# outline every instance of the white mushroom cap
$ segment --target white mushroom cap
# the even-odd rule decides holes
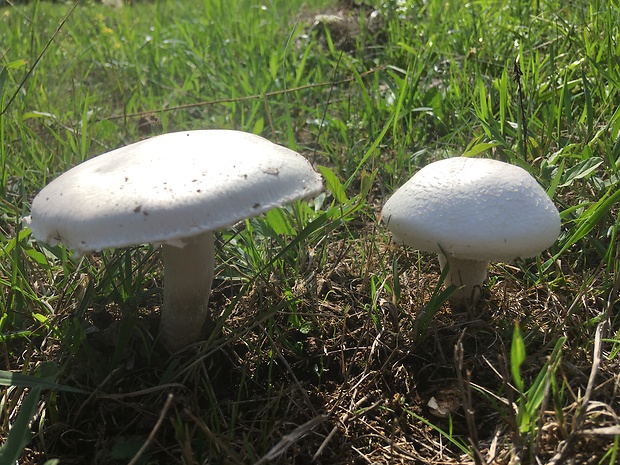
[[[53,245],[59,243],[79,253],[146,243],[164,243],[182,247],[184,239],[206,231],[221,228],[288,202],[316,194],[322,189],[321,179],[305,158],[290,150],[272,143],[258,136],[238,131],[220,130],[200,130],[171,133],[145,140],[88,160],[60,176],[43,189],[33,201],[29,224],[36,239]]]
[[[533,177],[520,167],[489,159],[454,157],[429,164],[418,172],[385,203],[382,213],[383,220],[399,240],[414,248],[470,260],[510,260],[520,257],[530,257],[536,255],[553,244],[560,233],[560,216],[552,201]]]

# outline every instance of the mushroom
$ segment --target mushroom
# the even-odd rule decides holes
[[[105,249],[149,243],[162,245],[164,269],[164,294],[160,325],[163,341],[168,348],[176,350],[198,340],[206,317],[214,270],[214,231],[292,201],[317,194],[322,188],[321,177],[304,157],[288,149],[272,143],[259,136],[233,130],[199,130],[170,133],[144,140],[93,158],[64,173],[40,191],[33,201],[30,217],[26,218],[35,239],[51,245],[61,243],[79,255]]]
[[[493,260],[504,261],[535,256],[553,244],[560,233],[560,216],[552,201],[533,177],[520,167],[489,159],[455,157],[434,162],[424,167],[392,195],[383,207],[382,218],[397,240],[420,250],[438,253],[442,272],[448,263],[449,267],[444,285],[454,284],[457,288],[450,298],[455,306],[471,306],[479,300],[480,289],[487,276],[488,263]]]

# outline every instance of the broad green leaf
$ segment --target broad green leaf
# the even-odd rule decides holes
[[[48,266],[48,262],[46,256],[42,253],[32,248],[24,248],[24,253],[40,266],[44,267]]]
[[[591,157],[566,170],[565,175],[564,181],[560,185],[560,187],[570,186],[575,180],[585,178],[591,174],[603,163],[603,159],[599,157]]]
[[[268,211],[265,215],[267,222],[274,232],[279,235],[286,235],[291,236],[295,235],[295,230],[290,223],[290,222],[283,209],[277,208]]]
[[[477,144],[470,148],[461,155],[464,157],[473,157],[483,152],[495,147],[502,145],[500,142],[491,142],[489,143],[481,143]]]
[[[346,195],[343,185],[338,178],[330,168],[323,166],[317,166],[318,169],[325,180],[327,187],[334,197],[337,202],[344,204],[348,203],[350,201]]]
[[[1,67],[0,68],[0,96],[1,96],[8,77],[8,69],[17,69],[26,65],[27,61],[22,59],[20,60],[16,60],[8,63]]]
[[[22,115],[22,120],[45,118],[57,119],[56,115],[53,114],[48,112],[32,111],[31,112],[27,112]]]
[[[258,118],[255,123],[252,130],[253,134],[257,134],[259,135],[263,132],[264,126],[264,119],[262,118]]]
[[[44,325],[48,323],[49,320],[48,319],[45,315],[38,313],[32,313],[32,317],[37,321],[40,323],[44,324]]]
[[[21,59],[17,60],[15,60],[5,65],[6,69],[18,69],[25,66],[27,64],[27,60]]]

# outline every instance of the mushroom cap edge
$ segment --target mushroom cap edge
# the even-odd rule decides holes
[[[230,130],[197,130],[170,133],[144,140],[92,158],[65,172],[42,189],[33,201],[30,215],[26,221],[36,239],[54,245],[60,243],[79,254],[111,248],[150,243],[166,243],[182,247],[183,240],[205,231],[219,229],[298,199],[313,196],[322,190],[322,179],[305,158],[297,153],[253,134]]]
[[[552,245],[560,233],[561,224],[558,210],[546,193],[533,177],[521,167],[490,159],[454,157],[431,163],[420,170],[390,197],[383,207],[382,218],[398,240],[417,249],[471,260],[509,260],[534,256]]]

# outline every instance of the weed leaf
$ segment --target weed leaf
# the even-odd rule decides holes
[[[338,203],[347,204],[349,200],[346,195],[343,185],[333,171],[327,167],[323,166],[317,166],[318,169],[325,180],[327,187],[334,197]]]
[[[585,178],[591,174],[603,163],[603,159],[599,157],[592,157],[585,160],[566,170],[565,175],[565,180],[560,185],[560,187],[570,186],[574,181],[580,179]]]

